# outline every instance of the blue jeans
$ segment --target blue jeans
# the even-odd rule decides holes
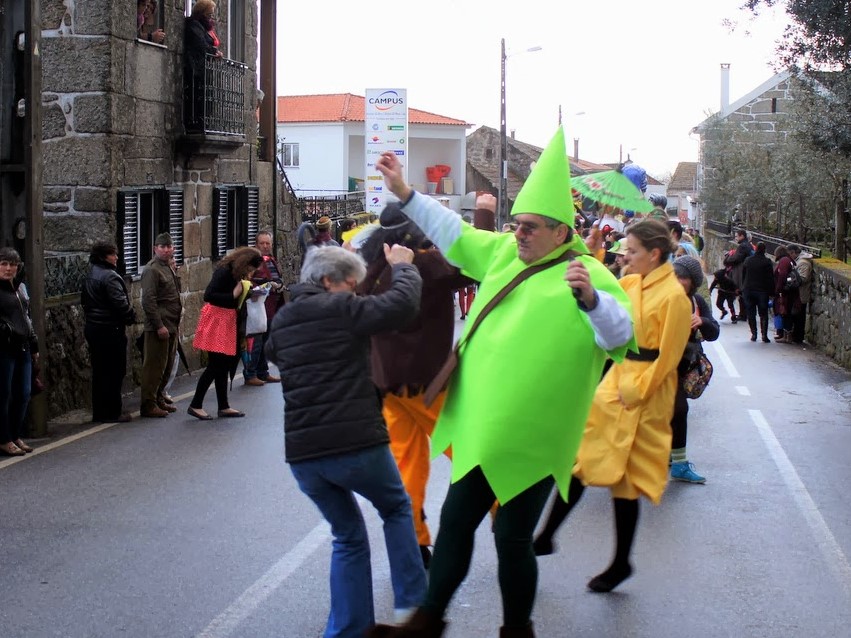
[[[268,332],[262,334],[254,335],[252,348],[249,354],[248,361],[244,366],[243,372],[245,380],[257,377],[263,379],[269,376],[268,364],[265,356],[264,349],[268,334]]]
[[[354,494],[359,494],[370,501],[382,519],[396,610],[420,606],[426,593],[426,576],[414,529],[410,500],[402,483],[398,469],[387,444],[358,451],[292,463],[291,470],[302,491],[313,501],[330,524],[333,537],[330,573],[331,608],[324,638],[361,638],[374,623],[373,591],[369,544],[366,526]]]
[[[0,444],[16,440],[24,437],[24,425],[31,392],[31,353],[28,349],[12,353],[0,353]]]

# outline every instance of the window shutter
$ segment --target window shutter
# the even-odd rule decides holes
[[[117,244],[121,252],[119,256],[123,269],[123,274],[132,277],[139,274],[138,236],[138,193],[133,191],[118,191],[117,227]]]
[[[184,262],[184,243],[183,239],[184,225],[184,193],[182,188],[167,188],[166,193],[168,224],[168,231],[172,238],[174,249],[174,258],[177,265],[182,265]]]
[[[216,187],[213,192],[212,229],[212,258],[215,260],[223,258],[227,252],[228,228],[228,188],[224,187]]]
[[[254,246],[256,242],[256,237],[259,230],[259,187],[255,186],[247,186],[245,189],[246,196],[247,240],[247,246]]]

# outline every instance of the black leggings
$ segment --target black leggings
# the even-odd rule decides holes
[[[213,352],[209,352],[207,366],[198,381],[195,394],[190,405],[193,409],[202,409],[205,395],[210,386],[214,381],[219,411],[229,409],[228,394],[228,375],[234,364],[235,355],[227,355]]]
[[[443,617],[452,597],[467,575],[472,557],[475,532],[495,501],[495,495],[480,467],[476,467],[460,480],[450,485],[441,513],[440,524],[429,572],[429,585],[424,608],[438,617]],[[504,626],[508,628],[525,628],[530,620],[536,592],[538,574],[537,563],[532,546],[532,536],[553,484],[552,476],[535,484],[498,508],[493,528],[498,559],[498,573],[503,605]]]
[[[687,444],[687,420],[689,409],[688,401],[682,385],[682,379],[678,377],[673,416],[671,422],[672,436],[672,449],[676,449],[685,448]]]

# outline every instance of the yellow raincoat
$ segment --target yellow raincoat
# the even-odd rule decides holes
[[[641,348],[659,350],[659,356],[653,361],[639,361],[628,359],[613,365],[598,387],[574,467],[574,474],[586,485],[610,487],[614,498],[636,499],[642,493],[655,504],[659,503],[667,481],[672,434],[670,424],[673,413],[677,381],[677,367],[682,357],[690,332],[692,308],[682,286],[675,277],[671,264],[666,262],[643,278],[639,275],[629,275],[619,280],[632,303],[636,341]]]

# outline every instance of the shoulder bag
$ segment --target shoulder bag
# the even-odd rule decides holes
[[[548,261],[525,269],[519,273],[488,302],[479,314],[463,340],[459,341],[450,353],[442,367],[426,388],[424,395],[424,404],[429,408],[439,394],[446,388],[453,374],[459,363],[459,350],[471,337],[483,320],[495,306],[523,281],[531,276],[558,264],[573,260],[577,256],[576,252],[569,250],[556,258]]]

